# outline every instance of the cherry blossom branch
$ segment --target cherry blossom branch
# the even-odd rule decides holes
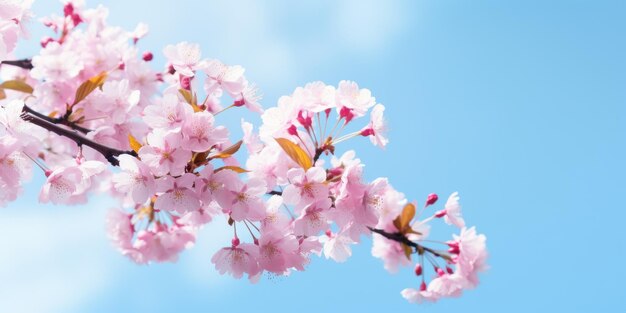
[[[33,68],[32,62],[31,59],[22,59],[20,60],[5,60],[0,62],[0,64],[3,64],[10,65],[18,67],[29,70]]]
[[[380,235],[386,238],[406,245],[414,248],[418,251],[425,251],[430,253],[436,256],[447,260],[451,258],[448,255],[438,252],[430,248],[421,245],[410,240],[404,235],[398,232],[394,233],[390,233],[383,230],[370,227],[366,227],[371,231]]]
[[[276,191],[274,190],[269,192],[266,194],[271,195],[278,195],[282,196],[283,192],[282,194],[282,191]]]
[[[33,124],[41,127],[57,134],[58,135],[71,139],[77,144],[87,146],[95,150],[100,153],[106,158],[108,162],[114,166],[118,166],[119,162],[116,157],[123,154],[127,154],[137,156],[137,154],[133,151],[128,151],[120,150],[103,145],[85,137],[84,135],[75,130],[70,130],[56,124],[31,113],[22,114],[22,119]]]
[[[324,149],[320,148],[316,148],[316,150],[315,154],[313,158],[313,164],[315,164],[320,157],[324,151]]]
[[[90,129],[80,126],[72,122],[68,121],[67,116],[56,118],[52,118],[36,111],[24,104],[23,111],[31,114],[39,118],[55,124],[60,124],[68,126],[73,129],[77,130],[84,134],[86,134],[91,131]]]

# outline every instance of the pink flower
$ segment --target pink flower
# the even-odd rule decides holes
[[[118,81],[106,81],[102,87],[102,96],[98,98],[95,104],[99,110],[107,115],[108,121],[117,124],[121,124],[127,119],[127,115],[135,109],[139,102],[140,98],[140,90],[132,90],[129,86],[129,81],[125,79]]]
[[[301,215],[294,221],[294,227],[293,231],[295,235],[310,236],[314,236],[328,229],[329,227],[325,212],[329,209],[333,202],[328,198],[326,198],[310,205],[303,210]]]
[[[237,98],[234,103],[235,106],[245,106],[253,112],[259,113],[263,113],[263,110],[261,106],[258,102],[261,98],[258,92],[258,88],[253,84],[249,85],[246,85],[240,94]]]
[[[224,189],[220,191],[216,194],[216,199],[225,212],[230,213],[231,218],[238,222],[246,219],[258,221],[262,219],[265,215],[265,208],[264,203],[261,197],[265,194],[266,190],[265,183],[261,180],[252,178],[247,183],[243,183],[236,175],[232,176],[231,175],[223,177],[229,180],[224,180]]]
[[[207,76],[204,83],[204,89],[207,95],[213,94],[219,90],[224,90],[232,97],[236,97],[240,95],[247,83],[243,74],[245,72],[244,68],[238,65],[232,66],[228,66],[217,60],[209,60],[204,70],[204,71]]]
[[[193,113],[183,124],[182,132],[183,136],[182,145],[183,148],[196,152],[202,152],[207,151],[212,147],[216,145],[227,141],[228,131],[223,126],[214,127],[214,116],[210,113],[205,111]]]
[[[458,274],[464,277],[468,282],[470,287],[475,287],[479,282],[478,273],[487,270],[488,267],[486,263],[488,255],[486,248],[486,238],[483,234],[478,235],[474,226],[468,229],[464,227],[461,231],[460,235],[453,235],[454,239],[458,244],[459,252],[457,260],[457,270]]]
[[[175,176],[183,174],[185,168],[191,157],[191,152],[180,147],[179,148],[180,134],[176,133],[168,133],[159,130],[155,130],[147,136],[148,144],[142,147],[138,152],[139,157],[144,163],[150,167],[154,175],[159,176],[170,174]]]
[[[458,192],[453,192],[449,197],[445,205],[444,209],[445,213],[444,218],[445,222],[450,225],[454,225],[460,228],[465,227],[465,222],[461,214],[461,207],[459,203],[459,199]]]
[[[332,234],[328,237],[322,237],[323,241],[324,241],[323,252],[326,258],[331,258],[337,262],[345,262],[351,255],[351,250],[350,245],[355,243],[350,237],[340,233],[338,234]]]
[[[411,265],[411,261],[407,258],[401,244],[394,241],[389,240],[381,236],[375,235],[372,238],[373,244],[371,252],[373,256],[382,259],[384,262],[384,268],[391,273],[397,273],[399,266],[407,266]]]
[[[121,192],[129,192],[131,195],[134,202],[140,204],[144,203],[156,192],[156,185],[152,174],[148,166],[134,157],[126,154],[123,154],[118,157],[120,167],[122,172],[114,175],[112,180],[116,189]]]
[[[160,195],[155,202],[154,206],[155,210],[162,211],[175,211],[179,213],[185,213],[190,211],[194,211],[199,209],[201,205],[197,195],[192,188],[196,176],[190,173],[186,173],[177,178],[174,178],[170,176],[165,176],[158,181],[158,190],[164,192],[164,194]]]
[[[278,274],[282,274],[286,272],[288,268],[293,267],[299,255],[299,243],[295,236],[287,234],[287,235],[280,231],[274,231],[263,233],[259,239],[259,264],[262,269]]]
[[[318,201],[328,198],[328,187],[323,183],[326,179],[326,173],[324,169],[320,167],[312,167],[305,172],[302,168],[296,168],[292,169],[287,172],[287,177],[290,183],[283,191],[283,198],[286,204],[294,204],[297,208],[301,208]]]
[[[241,278],[245,272],[249,277],[252,277],[256,275],[261,271],[257,261],[259,256],[259,246],[247,243],[243,243],[232,247],[226,247],[221,249],[215,253],[211,260],[220,274],[228,273],[236,278]]]
[[[355,82],[343,80],[339,84],[336,95],[337,106],[338,110],[344,107],[348,109],[357,117],[364,116],[368,109],[375,105],[375,99],[371,96],[371,92],[367,89],[359,89],[359,86]]]
[[[57,42],[50,42],[45,48],[41,50],[41,54],[37,55],[32,58],[33,69],[30,71],[33,78],[54,81],[60,81],[69,80],[77,76],[84,66],[84,64],[77,52],[66,49]]]
[[[277,230],[281,230],[288,229],[290,225],[291,220],[287,218],[283,212],[282,214],[283,206],[283,201],[282,197],[278,195],[274,195],[267,200],[266,205],[266,210],[265,217],[261,221],[261,228],[262,232],[267,232]]]
[[[200,49],[198,44],[193,44],[186,42],[182,42],[175,45],[169,45],[164,48],[163,53],[174,68],[178,72],[182,75],[189,77],[194,77],[194,72],[198,67],[201,57]]]
[[[70,204],[70,199],[72,195],[76,191],[78,186],[81,182],[82,176],[81,170],[75,166],[68,167],[60,167],[53,171],[48,175],[47,180],[41,190],[39,197],[39,201],[43,203],[51,202],[55,204]]]
[[[31,163],[20,151],[20,146],[17,139],[14,137],[6,135],[2,135],[0,138],[0,206],[4,206],[7,202],[14,201],[21,191],[20,183],[30,177],[31,171]]]
[[[178,131],[186,120],[193,112],[193,110],[190,105],[179,100],[176,94],[166,93],[155,105],[151,105],[146,107],[143,112],[143,120],[151,127],[155,129],[161,128],[169,130]]]
[[[137,239],[133,246],[140,251],[145,263],[149,261],[166,262],[175,262],[178,258],[178,254],[185,249],[193,246],[195,242],[195,235],[194,230],[190,227],[182,226],[175,223],[169,227],[158,223],[155,231],[138,231]]]
[[[383,113],[385,108],[382,104],[377,104],[373,109],[371,113],[371,120],[369,125],[363,129],[362,129],[360,134],[363,136],[369,136],[371,141],[374,145],[384,149],[389,140],[384,136],[386,131],[386,123],[383,117]]]

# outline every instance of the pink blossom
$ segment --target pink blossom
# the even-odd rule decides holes
[[[150,105],[145,108],[143,112],[143,120],[151,127],[155,129],[164,129],[176,131],[180,129],[189,116],[193,113],[191,106],[179,100],[179,99],[175,94],[167,93],[154,105]]]
[[[287,218],[282,211],[284,210],[282,197],[278,195],[274,195],[267,200],[266,205],[266,210],[264,218],[261,221],[261,228],[262,232],[266,232],[276,230],[284,230],[290,227],[291,220]]]
[[[386,123],[383,117],[383,113],[385,108],[382,104],[378,104],[372,109],[371,116],[371,120],[369,125],[360,131],[362,136],[368,136],[373,144],[381,148],[384,148],[388,142],[388,140],[385,136],[386,128]]]
[[[161,176],[168,174],[175,175],[181,175],[191,157],[191,152],[180,147],[179,148],[180,134],[176,133],[167,133],[158,129],[148,135],[148,145],[143,146],[138,152],[139,157],[144,163],[150,167],[154,175]]]
[[[262,269],[278,274],[282,274],[286,272],[288,268],[293,267],[296,262],[299,258],[299,243],[295,236],[291,235],[286,235],[280,231],[264,232],[259,239],[259,264]]]
[[[116,189],[121,192],[129,192],[136,203],[144,203],[153,195],[156,190],[156,185],[152,174],[148,166],[136,158],[126,154],[123,154],[118,157],[120,169],[123,171],[113,176],[113,182]]]
[[[39,201],[43,203],[51,202],[55,204],[71,204],[69,200],[74,192],[76,191],[79,184],[81,183],[82,173],[78,167],[74,166],[62,167],[56,169],[49,174],[46,182],[42,188],[39,197]]]
[[[329,227],[325,212],[329,209],[333,202],[328,198],[319,201],[308,206],[303,210],[301,215],[294,221],[294,235],[314,236],[328,229]]]
[[[259,253],[259,246],[247,243],[243,243],[236,246],[223,248],[214,254],[211,260],[220,274],[228,273],[236,278],[241,278],[245,272],[249,277],[252,277],[258,274],[261,270],[258,263]]]
[[[127,119],[127,115],[135,109],[139,102],[140,98],[140,90],[131,90],[128,79],[117,81],[106,81],[102,87],[102,96],[97,100],[95,104],[101,112],[105,113],[109,122],[118,124],[122,123]]]
[[[199,45],[186,42],[181,42],[176,45],[169,45],[164,48],[163,53],[176,71],[185,76],[190,77],[194,76],[194,71],[197,69],[201,59],[201,54]]]
[[[323,252],[326,258],[331,258],[337,262],[344,262],[350,257],[352,252],[350,246],[350,245],[355,243],[350,237],[340,233],[338,234],[329,234],[331,235],[323,238],[324,244],[323,248]]]
[[[219,89],[226,91],[231,97],[237,97],[242,93],[247,83],[243,74],[245,72],[244,68],[238,65],[230,66],[224,64],[218,60],[210,60],[205,66],[204,71],[207,76],[205,80],[204,87],[206,94],[213,94]]]
[[[84,65],[80,57],[76,52],[65,49],[59,44],[56,42],[51,42],[42,50],[40,55],[37,55],[32,58],[33,69],[31,71],[32,76],[37,79],[43,79],[57,81],[69,80],[77,76],[84,66]]]
[[[371,92],[367,89],[359,89],[359,86],[355,82],[343,80],[339,84],[336,94],[337,108],[340,109],[344,107],[348,109],[357,117],[364,116],[368,109],[375,105],[375,99],[371,96]]]
[[[287,172],[287,177],[290,183],[283,191],[283,197],[286,204],[294,204],[297,208],[301,208],[318,201],[328,198],[328,187],[323,183],[326,179],[326,173],[324,169],[320,167],[312,167],[305,172],[302,168],[296,168],[292,169]]]
[[[371,252],[373,256],[382,259],[384,262],[384,268],[391,273],[396,273],[400,266],[407,266],[411,265],[411,261],[407,258],[403,249],[400,243],[393,241],[387,239],[381,236],[374,235],[372,238],[373,244]]]
[[[154,206],[155,210],[162,211],[175,211],[179,213],[185,213],[191,211],[198,210],[201,205],[197,194],[193,191],[192,187],[196,176],[190,173],[186,173],[177,178],[174,178],[170,176],[166,176],[158,180],[158,190],[164,192],[164,194],[160,195],[155,202]]]
[[[157,225],[156,231],[139,231],[137,235],[137,239],[134,245],[143,255],[143,259],[146,261],[169,262],[173,262],[177,261],[179,253],[188,248],[192,247],[195,242],[195,231],[190,227],[175,224],[169,227],[162,225]]]
[[[446,203],[444,208],[445,212],[444,219],[446,223],[450,225],[454,225],[460,228],[465,227],[465,222],[461,214],[461,207],[459,203],[459,199],[458,192],[453,192],[449,197]]]
[[[479,282],[478,273],[488,269],[486,262],[488,254],[486,248],[486,239],[485,235],[477,234],[475,227],[467,228],[463,227],[459,236],[453,235],[454,239],[458,244],[460,252],[457,259],[457,272],[467,279],[470,287],[475,287]]]
[[[251,85],[246,85],[240,94],[236,99],[234,105],[237,106],[244,106],[250,110],[257,113],[264,113],[261,105],[257,102],[262,98],[258,91],[258,88],[253,84],[249,84]]]
[[[265,183],[261,180],[252,178],[246,183],[242,182],[238,177],[229,175],[224,177],[229,180],[224,181],[224,189],[220,191],[216,194],[216,199],[225,212],[229,213],[232,219],[239,221],[247,219],[257,221],[262,219],[265,215],[265,208],[264,203],[261,197],[265,194],[266,190]]]
[[[183,125],[182,132],[183,136],[182,145],[183,148],[196,152],[202,152],[207,151],[212,147],[216,145],[227,141],[228,132],[223,126],[214,127],[214,115],[205,111],[194,113],[186,119]]]

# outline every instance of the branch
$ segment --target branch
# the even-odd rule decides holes
[[[89,147],[100,153],[114,166],[118,166],[119,162],[116,157],[122,154],[127,154],[137,156],[137,154],[133,151],[125,151],[116,149],[97,143],[81,134],[75,130],[70,130],[56,124],[40,117],[35,115],[31,115],[31,113],[22,114],[22,119],[26,121],[41,127],[57,134],[58,135],[71,139],[79,145],[84,145]]]
[[[60,124],[68,126],[73,129],[77,130],[84,134],[86,134],[92,130],[81,126],[69,121],[66,119],[62,117],[63,118],[52,118],[36,111],[24,104],[23,111],[35,116],[39,118],[55,124]]]
[[[282,191],[271,191],[266,193],[269,195],[281,195],[282,197]]]
[[[10,65],[18,67],[29,70],[33,68],[32,62],[31,59],[22,59],[20,60],[5,60],[0,62],[0,64],[3,64]]]
[[[324,151],[324,149],[320,148],[316,148],[316,150],[313,160],[313,164],[315,164],[320,157]]]
[[[401,243],[414,248],[419,252],[421,250],[428,252],[438,257],[448,260],[450,259],[450,256],[443,254],[432,249],[421,245],[408,239],[406,236],[398,232],[394,233],[390,233],[380,229],[373,228],[368,226],[367,228],[371,231],[375,233],[379,234],[388,239],[394,241]]]

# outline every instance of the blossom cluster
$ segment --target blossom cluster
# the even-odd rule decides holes
[[[41,39],[42,50],[26,64],[8,61],[18,36],[23,35],[22,21],[30,18],[29,2],[1,2],[0,43],[1,75],[0,99],[0,206],[16,200],[35,167],[47,178],[39,194],[40,203],[84,204],[92,192],[106,192],[120,200],[120,206],[109,211],[107,222],[108,235],[121,253],[139,264],[176,261],[181,252],[195,245],[197,230],[221,215],[229,221],[221,227],[232,227],[232,239],[210,259],[218,271],[240,279],[244,274],[254,283],[265,273],[284,275],[304,270],[315,254],[342,263],[351,256],[351,246],[372,235],[372,255],[383,260],[385,268],[392,272],[415,263],[416,287],[403,290],[401,294],[411,302],[434,301],[442,297],[454,297],[478,284],[478,273],[487,269],[485,236],[465,226],[457,193],[453,193],[440,211],[431,210],[439,198],[431,193],[420,211],[383,177],[369,181],[364,178],[364,165],[352,149],[336,155],[337,149],[366,136],[377,148],[387,146],[385,106],[377,102],[370,91],[349,80],[334,86],[317,81],[295,89],[291,95],[281,97],[276,106],[263,111],[256,86],[246,79],[244,67],[202,57],[199,45],[186,42],[166,46],[162,52],[167,64],[160,70],[152,69],[153,53],[139,49],[139,42],[148,32],[148,27],[140,23],[133,32],[107,25],[107,8],[86,9],[82,1],[65,0],[62,14],[40,19],[55,35]],[[243,108],[261,114],[262,123],[257,132],[252,124],[242,120],[243,138],[233,143],[228,130],[217,121],[222,111]],[[430,222],[442,221],[460,230],[446,243],[429,240]],[[243,163],[235,157],[243,146],[249,154]],[[436,249],[425,246],[432,242],[441,246]]]

